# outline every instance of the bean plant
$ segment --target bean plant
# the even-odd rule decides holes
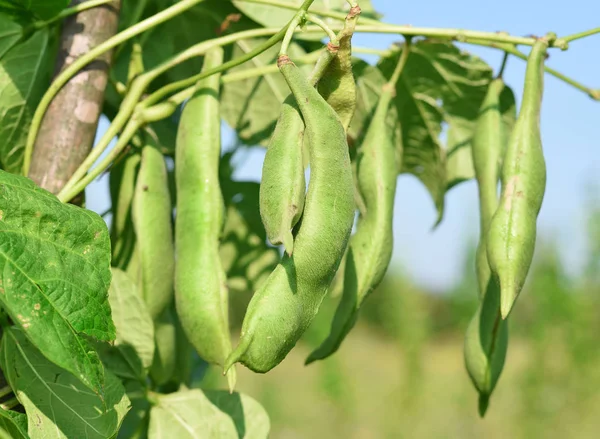
[[[476,260],[479,304],[465,336],[465,366],[475,388],[480,416],[493,407],[492,394],[500,382],[509,343],[508,323],[528,273],[536,243],[536,224],[547,183],[540,128],[544,75],[549,73],[599,101],[600,93],[544,65],[550,51],[557,57],[577,40],[600,32],[599,28],[561,37],[551,32],[539,36],[396,25],[383,21],[369,0],[86,0],[0,0],[0,273],[1,339],[0,438],[268,438],[269,416],[253,397],[236,391],[238,371],[243,367],[265,374],[278,366],[307,331],[327,294],[341,297],[328,334],[306,360],[306,365],[331,358],[350,335],[364,303],[384,279],[392,256],[394,204],[398,174],[411,173],[427,188],[442,222],[446,192],[459,182],[474,179],[478,183],[481,225]],[[234,179],[235,148],[267,147],[260,184]],[[108,173],[112,208],[101,216],[85,208],[85,187]],[[504,66],[512,57],[526,61],[523,93],[519,112],[511,86],[503,81]],[[401,41],[384,50],[352,47],[356,33],[393,34]],[[456,46],[456,42],[493,48],[505,54],[499,70]],[[252,292],[239,333],[231,328],[230,297],[244,291]],[[223,372],[216,390],[201,386],[201,370],[209,364]],[[234,152],[222,149],[221,120],[238,135]],[[111,124],[92,145],[101,112]],[[377,63],[366,63],[362,54],[377,55]]]

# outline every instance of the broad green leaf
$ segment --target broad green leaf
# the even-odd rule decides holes
[[[18,42],[22,35],[22,27],[18,23],[13,20],[7,15],[0,12],[0,61],[2,60],[4,55]]]
[[[132,346],[145,369],[151,366],[154,355],[154,329],[152,319],[137,286],[126,273],[117,268],[112,268],[112,280],[109,291],[109,301],[116,330],[115,346]]]
[[[4,431],[8,433],[8,437],[14,439],[28,439],[27,418],[25,414],[12,411],[8,410],[0,409],[0,426]]]
[[[53,17],[69,5],[70,0],[10,0],[15,4],[19,6],[22,10],[31,12],[36,16],[42,19],[48,19]]]
[[[448,151],[447,172],[447,179],[448,189],[464,181],[475,178],[472,160],[471,145],[471,140],[474,134],[476,119],[456,117],[453,119],[448,131],[447,146]],[[505,138],[503,144],[506,145],[510,133],[514,124],[516,116],[516,106],[514,94],[510,87],[506,85],[500,97],[500,106],[504,128],[502,132]],[[478,96],[480,106],[483,96]]]
[[[465,120],[472,121],[477,116],[479,105],[491,76],[491,68],[480,59],[460,50],[450,43],[425,40],[412,45],[410,55],[396,88],[396,96],[394,100],[402,128],[403,160],[403,171],[416,175],[428,189],[432,196],[438,211],[438,223],[443,218],[444,198],[447,187],[447,151],[442,145],[440,138],[444,121],[456,133],[452,135],[452,139],[457,145],[464,141],[464,133],[452,126],[461,126]],[[390,76],[398,61],[399,53],[380,60],[379,67],[386,78]]]
[[[90,211],[71,205],[62,203],[52,194],[38,187],[29,179],[0,171],[0,303],[12,320],[22,328],[29,339],[51,361],[75,375],[94,391],[101,392],[103,384],[103,369],[97,354],[82,334],[103,341],[112,341],[115,337],[115,329],[111,316],[107,293],[111,279],[110,264],[110,245],[107,227],[101,217]]]
[[[283,101],[290,91],[282,75],[278,71],[271,74],[228,83],[224,85],[221,98],[221,113],[223,118],[237,133],[240,140],[249,145],[261,144],[266,147],[280,113]],[[230,73],[242,71],[253,68],[276,64],[279,48],[275,46],[248,62],[229,71]],[[234,47],[232,56],[238,58],[266,40],[258,38],[238,42]],[[291,44],[289,52],[292,59],[305,53],[298,44]],[[311,66],[303,66],[302,68],[306,74],[310,73]]]
[[[225,391],[209,391],[205,393],[196,389],[160,396],[156,405],[152,408],[150,418],[149,439],[168,437],[180,439],[222,438],[257,439],[267,438],[270,430],[270,424],[268,416],[260,404],[248,396],[238,393],[229,394]]]
[[[114,346],[107,345],[104,343],[97,343],[96,348],[105,367],[118,377],[124,380],[129,380],[143,382],[146,378],[146,371],[141,361],[133,347],[128,345]]]
[[[21,171],[24,150],[27,135],[35,109],[48,83],[52,67],[49,46],[49,31],[45,29],[37,32],[27,40],[14,46],[4,54],[0,61],[0,163],[2,168],[10,172],[17,173]]]
[[[5,331],[0,352],[0,360],[4,372],[19,401],[25,408],[28,420],[28,433],[32,439],[93,438],[104,439],[113,437],[131,405],[119,380],[108,371],[106,377],[105,396],[103,400],[83,386],[80,380],[71,374],[48,361],[27,339],[23,331],[12,328]]]
[[[266,27],[283,27],[292,19],[296,11],[291,9],[286,9],[275,6],[265,5],[248,2],[241,0],[234,0],[233,2],[237,8],[259,24]],[[350,9],[346,0],[315,0],[309,11],[320,10],[345,13]],[[362,0],[359,2],[363,15],[375,18],[381,17],[374,11],[370,0]],[[295,36],[299,38],[311,40],[319,40],[325,37],[324,33],[322,34],[305,34],[298,32]],[[339,24],[339,20],[329,18],[325,18],[324,20],[328,25]],[[304,0],[286,0],[286,3],[296,4],[299,8]]]

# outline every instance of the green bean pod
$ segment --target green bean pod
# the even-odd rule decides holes
[[[548,45],[547,39],[539,39],[534,45],[528,59],[526,73],[523,99],[519,115],[509,140],[502,170],[502,190],[500,203],[491,223],[487,239],[487,253],[492,274],[499,279],[501,300],[500,305],[502,317],[507,318],[523,286],[533,258],[536,236],[536,222],[543,200],[546,181],[546,170],[540,134],[540,114],[543,91],[543,77],[545,56]]]
[[[304,143],[304,135],[305,125],[295,97],[291,93],[283,102],[281,112],[267,150],[263,165],[259,201],[261,218],[266,230],[269,241],[275,245],[283,244],[288,255],[292,255],[294,242],[292,230],[302,215],[304,206],[306,187],[304,170],[308,160],[308,152]],[[338,57],[338,46],[328,45],[319,58],[315,67],[308,80],[314,87]]]
[[[339,41],[339,47],[337,50],[337,55],[330,64],[318,84],[318,90],[330,106],[335,110],[339,117],[346,132],[355,113],[357,98],[356,84],[352,68],[352,56],[351,41],[354,31],[355,19],[349,20],[347,18],[345,28],[342,36]]]
[[[287,56],[280,56],[277,63],[299,105],[305,124],[305,136],[309,146],[311,173],[303,216],[297,226],[293,256],[285,255],[266,281],[255,294],[249,304],[243,324],[239,344],[226,361],[225,371],[235,363],[240,362],[255,372],[267,372],[281,362],[306,330],[317,313],[346,248],[354,219],[354,199],[351,167],[345,131],[337,115]]]
[[[480,297],[482,298],[486,291],[491,274],[487,258],[486,241],[487,234],[492,218],[498,207],[498,183],[500,179],[500,170],[504,148],[502,131],[503,129],[502,116],[500,108],[500,96],[505,85],[501,78],[496,78],[491,82],[479,112],[472,143],[472,152],[473,164],[478,187],[480,210],[480,238],[476,256],[476,266]]]
[[[487,257],[486,246],[487,233],[493,216],[498,206],[498,184],[500,177],[500,165],[504,148],[503,122],[500,106],[500,97],[505,85],[500,77],[491,81],[480,109],[472,144],[472,156],[479,193],[480,211],[480,239],[476,256],[476,269],[481,302],[467,329],[464,348],[465,365],[470,377],[479,394],[479,412],[483,417],[489,403],[489,399],[502,371],[508,344],[508,324],[500,318],[499,288],[498,283],[492,278]]]
[[[174,255],[172,221],[172,208],[168,183],[166,163],[162,153],[153,145],[147,145],[142,149],[139,173],[137,179],[132,209],[132,214],[137,242],[136,243],[141,278],[139,282],[143,296],[153,320],[156,320],[172,301],[173,297]]]
[[[302,149],[304,134],[304,123],[293,95],[289,95],[285,100],[282,106],[281,113],[270,141],[263,164],[259,203],[261,218],[266,230],[269,241],[275,245],[283,244],[288,255],[292,255],[293,249],[293,243],[292,229],[297,223],[301,216],[303,211],[306,187]]]
[[[126,155],[123,160],[115,164],[111,170],[109,182],[112,205],[111,240],[112,256],[112,265],[126,271],[132,279],[138,280],[139,269],[137,261],[136,240],[132,217],[132,206],[141,157],[139,153]]]
[[[216,74],[201,80],[197,85],[195,93],[183,109],[178,129],[175,161],[177,194],[175,291],[176,309],[186,336],[202,358],[208,362],[222,366],[231,351],[228,319],[228,295],[225,273],[221,264],[219,254],[220,237],[224,221],[224,204],[219,181],[219,164],[221,148],[219,96],[220,75]],[[210,51],[205,55],[203,71],[222,64],[223,50],[218,48]],[[230,390],[235,386],[235,369],[231,369],[228,374]]]
[[[500,298],[498,287],[494,284],[486,293],[475,315],[469,324],[466,332],[464,352],[466,368],[473,383],[479,393],[479,414],[483,417],[487,409],[490,396],[496,386],[504,365],[508,344],[508,326],[507,321],[502,319],[499,312]],[[495,283],[492,279],[489,284]]]
[[[350,240],[349,248],[344,267],[343,294],[333,319],[329,337],[307,357],[306,364],[328,357],[338,349],[345,337],[355,324],[360,307],[367,296],[379,285],[385,274],[391,259],[393,246],[393,210],[399,164],[397,164],[393,130],[386,121],[393,91],[392,87],[386,86],[381,94],[376,110],[358,154],[357,163],[358,188],[364,200],[366,211],[359,219],[356,231]]]

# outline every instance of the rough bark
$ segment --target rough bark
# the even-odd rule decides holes
[[[55,194],[59,192],[87,156],[93,145],[104,98],[112,56],[110,52],[98,58],[77,74],[62,88],[49,107],[45,115],[36,141],[29,173],[29,177],[43,188]],[[77,58],[114,35],[117,32],[120,0],[116,0],[108,5],[90,9],[66,19],[63,26],[55,71],[55,76],[67,67]],[[73,0],[71,6],[82,3],[86,0]]]

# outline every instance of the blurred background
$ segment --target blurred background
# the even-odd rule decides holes
[[[600,102],[547,75],[541,125],[548,170],[547,192],[539,219],[539,235],[534,265],[510,321],[510,342],[505,367],[484,420],[477,415],[477,395],[463,366],[463,334],[478,304],[473,261],[479,224],[476,186],[473,181],[458,185],[448,193],[444,222],[433,230],[436,213],[426,189],[412,176],[400,176],[395,211],[395,246],[393,262],[382,285],[367,301],[358,323],[335,356],[304,368],[304,357],[326,336],[337,298],[327,298],[318,317],[300,344],[279,367],[266,375],[256,375],[240,367],[239,389],[261,401],[271,416],[273,438],[508,438],[597,438],[600,427],[600,151],[598,140]],[[560,36],[596,27],[600,16],[600,3],[595,0],[573,0],[561,6],[516,0],[488,3],[475,0],[457,0],[450,2],[404,2],[373,0],[374,7],[391,23],[510,32],[516,35],[543,34],[552,30]],[[551,50],[547,64],[589,86],[600,87],[599,35],[572,43],[568,51]],[[264,150],[260,148],[240,148],[236,154],[236,179],[259,181]],[[106,179],[100,179],[87,190],[88,207],[100,213],[110,207]],[[511,57],[504,75],[520,102],[525,63]],[[384,49],[400,38],[388,35],[356,35],[354,45]],[[461,44],[497,69],[501,61],[501,52]],[[200,368],[198,376],[199,386],[222,387],[216,370]],[[237,332],[249,295],[232,297]],[[231,148],[237,144],[229,127],[223,126],[224,144]],[[106,130],[104,119],[98,132]]]

